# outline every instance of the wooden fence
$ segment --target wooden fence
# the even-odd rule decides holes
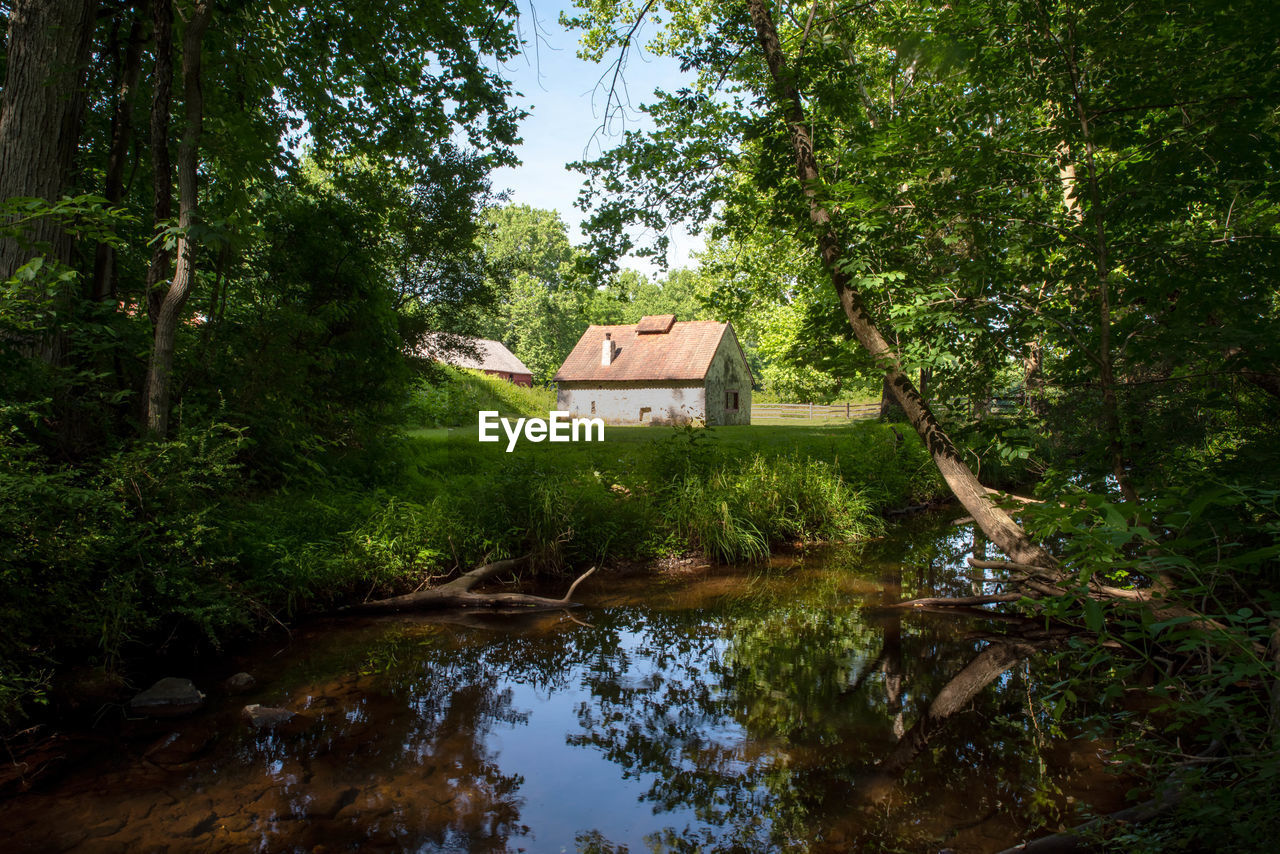
[[[752,403],[752,418],[810,420],[862,420],[878,418],[880,412],[880,403],[802,404]],[[945,418],[949,416],[965,419],[982,417],[980,413],[971,402],[959,400],[951,402],[932,402],[931,406],[937,414]],[[990,398],[982,409],[990,413],[1008,414],[1017,411],[1022,404],[1018,398]]]
[[[821,419],[825,420],[838,419],[860,420],[878,417],[880,409],[879,403],[865,404],[811,404],[752,403],[752,418],[802,419],[809,420]]]

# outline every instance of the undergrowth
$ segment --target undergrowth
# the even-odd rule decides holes
[[[345,459],[316,456],[310,473],[263,488],[236,461],[251,443],[245,433],[220,424],[182,432],[170,442],[140,444],[82,464],[51,467],[12,431],[0,448],[0,536],[7,545],[0,559],[0,724],[11,726],[28,717],[39,703],[74,690],[58,682],[71,659],[98,673],[117,673],[130,660],[217,646],[232,635],[365,597],[403,592],[493,559],[533,553],[535,573],[556,573],[617,560],[643,560],[699,551],[723,561],[758,561],[779,544],[858,539],[881,531],[880,510],[915,502],[939,491],[927,455],[913,435],[900,440],[884,425],[865,423],[836,428],[753,427],[704,429],[610,428],[604,443],[522,445],[518,454],[478,443],[467,429],[371,442]],[[510,385],[473,377],[463,384],[523,396]]]
[[[404,415],[406,423],[419,427],[436,428],[474,425],[479,410],[496,410],[506,417],[544,417],[555,408],[556,392],[540,387],[526,387],[473,370],[440,365],[419,381],[413,390]]]

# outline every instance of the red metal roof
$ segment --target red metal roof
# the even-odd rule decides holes
[[[675,322],[672,314],[644,319],[673,318],[665,334],[638,333],[639,324],[600,326],[589,326],[555,376],[555,381],[699,381],[704,379],[728,324],[712,321],[695,321]],[[617,352],[609,366],[601,365],[602,346],[606,333],[610,334]]]

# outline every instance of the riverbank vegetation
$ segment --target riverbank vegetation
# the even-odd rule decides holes
[[[65,676],[122,679],[131,660],[210,648],[246,632],[380,594],[404,592],[496,558],[533,554],[532,572],[550,572],[699,553],[718,560],[756,560],[780,546],[864,538],[884,530],[880,512],[931,499],[941,488],[920,443],[873,422],[838,428],[608,428],[605,443],[523,445],[511,455],[502,443],[478,444],[475,424],[453,429],[418,429],[343,457],[314,458],[271,487],[262,486],[244,460],[253,456],[244,432],[225,425],[115,454],[89,466],[44,470],[32,448],[9,446],[9,467],[0,494],[0,531],[13,548],[3,559],[4,716],[12,725],[52,694],[65,699]],[[523,402],[530,396],[497,379],[455,376],[449,397],[503,384],[494,400]],[[75,658],[90,666],[69,673],[65,663]]]
[[[951,491],[998,551],[992,596],[1053,626],[1071,674],[1056,687],[1055,712],[1124,733],[1129,765],[1152,784],[1168,780],[1180,806],[1125,839],[1135,849],[1255,850],[1271,839],[1280,730],[1280,241],[1278,8],[1274,3],[957,3],[808,4],[751,0],[728,4],[581,2],[566,23],[581,31],[583,56],[624,69],[646,14],[655,14],[652,50],[680,61],[689,87],[652,96],[648,125],[583,164],[590,245],[574,248],[557,213],[503,203],[489,185],[493,169],[516,162],[520,114],[499,69],[521,51],[520,11],[510,3],[274,4],[269,10],[199,1],[18,0],[8,4],[0,135],[0,716],[13,727],[89,672],[118,683],[129,659],[218,646],[228,636],[382,591],[429,582],[492,557],[533,552],[538,570],[699,550],[726,560],[754,559],[785,543],[875,535],[880,512]],[[415,354],[427,329],[503,339],[544,384],[587,324],[631,322],[654,312],[733,321],[765,393],[807,402],[880,396],[902,423],[671,431],[613,429],[603,445],[522,446],[519,456],[474,442],[468,407],[541,415],[552,396],[423,365]],[[681,222],[711,235],[698,267],[650,278],[617,267],[639,225],[662,238]],[[622,108],[614,89],[604,107],[605,124]],[[1003,502],[992,487],[1034,493]]]
[[[1080,631],[1066,654],[1080,669],[1060,686],[1060,714],[1098,714],[1126,737],[1133,766],[1177,791],[1181,806],[1124,839],[1144,849],[1256,850],[1273,831],[1280,658],[1280,517],[1275,488],[1280,361],[1275,110],[1280,52],[1249,20],[1276,22],[1276,8],[1181,2],[1141,8],[1119,2],[814,5],[745,0],[693,20],[676,4],[579,3],[584,55],[624,67],[641,14],[657,31],[647,48],[677,58],[688,71],[687,89],[654,94],[652,131],[636,132],[580,168],[589,179],[594,248],[610,258],[633,242],[624,224],[641,221],[656,234],[684,219],[708,222],[716,238],[702,268],[719,282],[714,300],[729,316],[760,317],[792,329],[798,381],[853,375],[856,364],[885,376],[885,392],[925,441],[950,489],[1006,559],[978,563],[1002,573],[991,600],[1009,602]],[[1019,468],[1036,481],[1034,499],[993,506],[985,483],[992,458]],[[1015,418],[990,417],[987,402],[1014,389],[1025,403]],[[985,455],[971,456],[951,444],[960,430],[987,437]],[[1130,698],[1137,691],[1162,697],[1155,715],[1135,716]],[[978,669],[993,679],[1018,657],[994,655]]]

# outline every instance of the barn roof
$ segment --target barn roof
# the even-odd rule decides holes
[[[499,341],[439,333],[428,333],[418,353],[427,358],[462,368],[518,374],[531,374],[530,369]],[[459,347],[474,348],[475,356],[459,351]]]
[[[729,324],[712,321],[692,321],[676,322],[673,315],[647,316],[637,324],[589,326],[555,376],[557,382],[608,381],[699,381],[704,379]],[[609,366],[601,365],[602,346],[607,333],[614,343],[617,352]]]

